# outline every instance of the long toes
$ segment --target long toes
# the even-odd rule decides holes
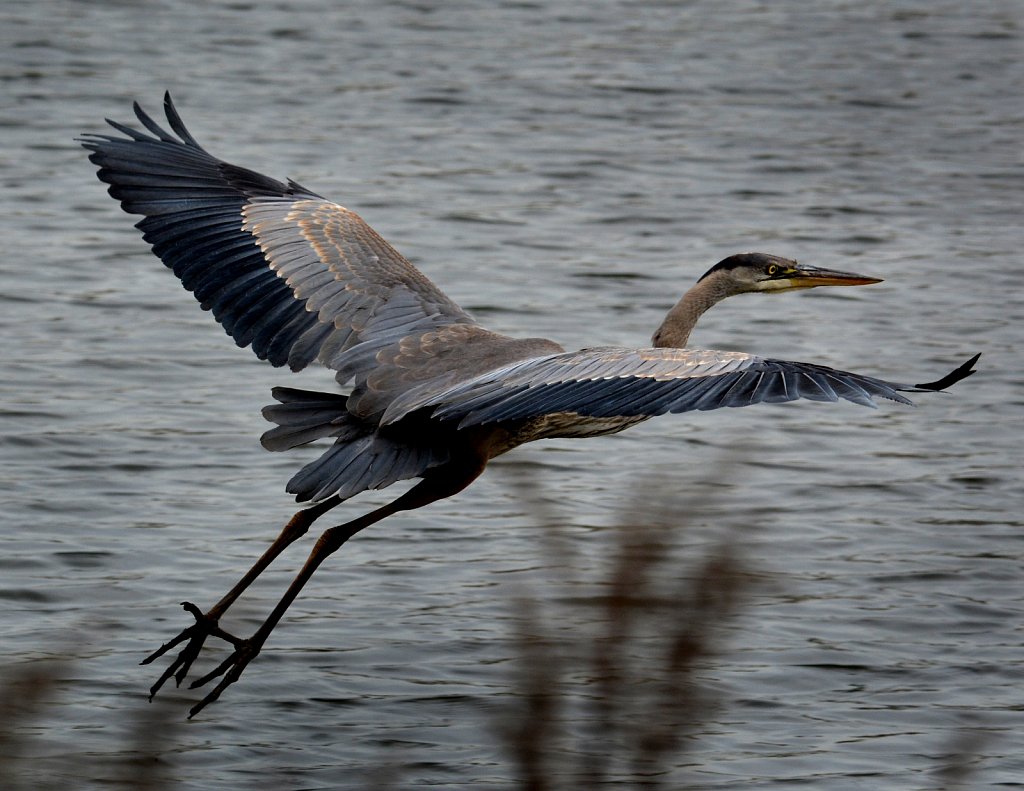
[[[255,643],[250,639],[241,642],[226,660],[222,662],[211,672],[193,682],[189,688],[197,688],[222,675],[224,676],[211,691],[197,704],[190,709],[189,720],[208,705],[218,699],[222,692],[229,686],[239,679],[249,662],[259,654],[262,643]]]
[[[191,641],[181,653],[168,670],[175,671],[174,675],[177,687],[181,685],[199,654],[205,641],[205,635],[200,638]]]
[[[140,662],[141,665],[149,664],[166,653],[170,650],[184,641],[192,638],[196,630],[196,624],[184,630],[171,640],[163,644],[155,651],[149,655]]]
[[[236,648],[228,657],[212,670],[203,676],[195,680],[190,684],[189,688],[194,689],[204,685],[213,679],[222,675],[233,665],[239,660],[239,652]]]
[[[199,702],[190,709],[188,718],[191,719],[207,706],[217,700],[223,691],[240,677],[247,664],[257,653],[250,653],[243,657],[238,650],[214,671],[191,685],[193,688],[202,684],[227,670],[226,674],[214,688]]]
[[[150,688],[149,701],[151,702],[167,680],[173,675],[177,665],[177,661],[166,668],[154,685]]]
[[[220,628],[217,617],[211,617],[189,602],[182,602],[183,608],[196,618],[196,622],[144,659],[141,664],[149,664],[183,642],[188,641],[176,657],[162,673],[150,690],[150,701],[171,677],[178,686],[182,684],[202,650],[208,637],[215,637],[233,645],[232,653],[214,669],[190,684],[190,688],[200,687],[219,677],[224,676],[202,701],[190,710],[190,718],[219,697],[222,691],[239,678],[246,665],[258,654],[262,640],[256,645],[253,640],[240,638]]]
[[[212,690],[201,701],[190,708],[188,716],[190,720],[206,707],[208,704],[212,703],[219,697],[222,690],[226,688],[227,684],[222,681]]]
[[[214,633],[219,630],[215,620],[211,621],[195,604],[186,601],[181,603],[182,607],[196,618],[196,623],[180,632],[176,637],[164,644],[139,663],[143,665],[151,663],[185,640],[193,638],[200,629],[204,629],[206,633]]]
[[[177,687],[181,684],[199,653],[205,639],[205,635],[201,633],[193,636],[191,640],[174,661],[169,664],[151,688],[149,697],[151,701],[167,680],[174,676]]]
[[[182,607],[196,618],[196,622],[144,659],[141,664],[149,664],[183,642],[188,641],[177,656],[163,672],[150,690],[150,701],[168,680],[173,677],[177,686],[181,685],[204,646],[207,637],[214,636],[224,640],[237,648],[243,641],[220,628],[216,618],[212,618],[190,602],[182,602]]]

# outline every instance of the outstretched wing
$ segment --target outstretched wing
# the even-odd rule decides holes
[[[899,391],[923,392],[950,385],[971,374],[976,357],[936,383],[924,385],[904,385],[813,364],[767,359],[741,353],[665,348],[640,349],[600,348],[537,357],[499,368],[438,393],[419,395],[414,390],[395,400],[383,417],[382,423],[393,423],[415,410],[426,409],[434,419],[457,421],[460,428],[509,421],[524,420],[556,413],[569,413],[592,418],[633,417],[792,401],[800,398],[819,401],[845,400],[873,408],[875,397],[911,404]]]
[[[316,359],[348,376],[359,373],[375,351],[409,334],[426,332],[448,324],[472,324],[474,320],[356,215],[289,180],[286,184],[220,160],[204,150],[187,131],[167,93],[163,105],[173,135],[164,130],[135,103],[135,114],[150,134],[107,120],[122,136],[88,134],[80,140],[110,192],[128,213],[145,215],[137,225],[155,252],[240,346],[251,346],[259,358],[297,371]]]

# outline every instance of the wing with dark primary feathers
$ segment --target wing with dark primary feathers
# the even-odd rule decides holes
[[[949,386],[971,374],[978,355],[939,381],[922,385],[904,385],[813,364],[767,359],[741,353],[665,348],[640,349],[598,348],[538,357],[502,367],[437,393],[419,394],[414,390],[395,400],[382,418],[384,424],[396,422],[409,413],[426,408],[434,419],[457,421],[460,428],[511,421],[525,420],[555,413],[569,413],[592,418],[635,417],[800,400],[835,401],[842,399],[873,408],[878,397],[912,405],[900,392],[925,392]]]
[[[372,361],[372,352],[408,335],[433,330],[449,324],[474,324],[471,318],[355,214],[290,181],[284,183],[222,161],[205,151],[186,129],[167,94],[163,103],[172,136],[135,104],[136,116],[150,134],[107,120],[122,136],[89,134],[80,140],[109,190],[127,212],[145,216],[137,225],[153,250],[240,346],[251,346],[259,358],[297,371],[316,359],[348,376],[360,374]]]

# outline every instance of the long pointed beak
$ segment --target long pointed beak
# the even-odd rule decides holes
[[[788,281],[789,288],[809,288],[821,286],[853,286],[868,285],[882,282],[882,279],[853,273],[808,266],[796,266],[789,270],[779,272],[778,279]]]

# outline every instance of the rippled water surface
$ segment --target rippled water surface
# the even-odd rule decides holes
[[[5,348],[0,407],[2,662],[9,676],[61,656],[47,704],[21,722],[12,773],[78,787],[111,783],[134,757],[157,755],[159,776],[189,788],[475,787],[513,787],[522,775],[502,725],[522,701],[521,636],[538,626],[521,598],[540,598],[566,651],[596,628],[591,604],[603,592],[619,523],[670,518],[676,528],[659,572],[684,579],[722,541],[731,541],[749,580],[696,677],[717,705],[686,723],[687,741],[658,769],[667,788],[933,788],[959,749],[972,787],[1015,787],[1024,779],[1024,548],[1021,515],[1024,138],[1024,8],[1015,0],[958,2],[481,2],[123,3],[8,0],[2,11],[0,330]],[[981,350],[981,371],[950,394],[919,399],[917,409],[805,403],[664,418],[607,439],[542,443],[509,454],[459,497],[379,525],[331,558],[239,683],[194,722],[180,719],[197,693],[168,690],[168,710],[144,701],[155,672],[136,663],[185,624],[182,598],[209,605],[226,590],[294,510],[282,485],[313,450],[272,456],[257,444],[272,384],[330,387],[328,373],[275,371],[234,345],[147,250],[71,139],[129,114],[132,98],[155,110],[169,88],[193,132],[213,153],[279,177],[288,175],[356,210],[489,328],[577,345],[644,344],[678,294],[714,261],[752,248],[886,278],[878,287],[734,299],[705,317],[694,343],[829,364],[903,381],[931,380]],[[588,740],[585,702],[599,697],[595,679],[582,670],[564,678],[567,736],[544,776],[564,788]],[[247,632],[263,617],[303,555],[296,548],[236,608],[230,626]],[[340,508],[345,519],[387,499],[377,492]],[[641,660],[647,643],[638,638],[627,650]]]

